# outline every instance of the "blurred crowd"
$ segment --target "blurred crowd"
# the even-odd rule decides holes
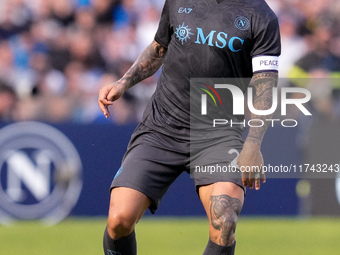
[[[156,0],[0,0],[0,78],[1,82],[0,87],[11,87],[4,89],[0,89],[0,101],[6,96],[6,106],[3,111],[0,104],[0,117],[2,121],[37,120],[51,122],[70,122],[88,123],[105,121],[97,104],[98,92],[101,86],[111,83],[126,72],[138,55],[152,40],[157,27],[163,3]],[[141,118],[142,110],[155,88],[156,77],[152,77],[125,94],[123,99],[116,102],[112,109],[113,116],[112,121],[118,124],[133,122]]]
[[[307,88],[311,93],[312,97],[308,105],[309,109],[315,117],[334,119],[340,117],[340,31],[339,27],[340,23],[340,1],[336,0],[311,0],[307,1],[299,0],[267,0],[274,10],[279,18],[281,34],[282,52],[280,59],[280,66],[279,75],[281,79],[278,86],[294,86]],[[302,95],[297,94],[293,97],[301,97]],[[301,111],[295,111],[296,115]]]
[[[112,121],[117,124],[124,124],[140,120],[144,107],[155,89],[158,73],[129,90],[122,99],[115,102],[111,109],[113,117],[109,120],[105,120],[97,104],[98,92],[101,86],[111,83],[124,74],[143,49],[152,41],[157,28],[164,0],[0,0],[0,121],[39,120],[49,122],[70,122],[87,123]],[[309,78],[332,79],[327,84],[322,86],[296,83],[281,86],[306,86],[320,96],[314,102],[315,111],[328,116],[339,115],[340,109],[338,90],[340,86],[336,81],[340,79],[340,0],[266,0],[279,17],[282,40],[282,54],[280,62],[280,78]]]

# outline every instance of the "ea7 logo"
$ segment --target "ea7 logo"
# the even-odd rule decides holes
[[[311,94],[309,90],[302,88],[288,87],[286,88],[281,88],[281,115],[284,116],[287,114],[287,105],[294,105],[305,115],[313,115],[302,105],[308,102],[311,98]],[[213,89],[210,85],[210,88],[220,100],[220,104],[222,105],[222,101],[218,95],[216,89],[227,89],[231,92],[233,100],[233,115],[244,115],[245,111],[244,108],[245,100],[243,91],[238,87],[234,85],[226,84],[215,84]],[[273,101],[270,109],[264,110],[259,110],[254,108],[253,101],[253,87],[248,87],[247,105],[251,113],[258,115],[268,115],[273,113],[277,109],[278,103],[278,89],[273,87],[272,91],[272,95]],[[207,115],[207,95],[202,93],[201,98],[201,115]],[[302,98],[298,98],[292,99],[287,96],[290,93],[298,93],[306,95]],[[203,90],[215,101],[215,106],[217,105],[215,100],[210,92],[206,90]]]
[[[180,14],[184,13],[189,14],[192,10],[192,8],[179,7],[178,13],[182,13]]]

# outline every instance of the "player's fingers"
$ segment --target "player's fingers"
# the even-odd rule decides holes
[[[261,179],[262,183],[265,183],[266,181],[266,176],[263,170],[261,172]]]
[[[108,101],[107,99],[99,98],[98,100],[98,104],[101,110],[107,119],[108,118],[111,116],[110,112],[108,108],[109,105],[112,105],[112,102]]]
[[[248,182],[249,174],[247,171],[243,171],[242,174],[242,181],[244,186],[247,187],[248,186]]]
[[[108,92],[110,93],[108,93],[106,98],[111,102],[116,101],[114,100],[120,99],[118,98],[122,95],[115,90],[113,89]]]
[[[112,104],[112,103],[113,102],[108,100],[108,95],[110,91],[111,90],[107,87],[103,87],[99,92],[98,100],[98,104],[101,110],[107,119],[108,118],[110,117],[110,113],[108,109],[108,106]]]
[[[255,189],[258,190],[260,189],[260,173],[255,173]]]
[[[254,172],[250,172],[249,175],[249,184],[248,185],[250,189],[253,189],[254,185],[255,178],[253,177],[255,177],[255,173]]]

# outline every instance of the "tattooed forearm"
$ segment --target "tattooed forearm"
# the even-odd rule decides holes
[[[264,73],[254,74],[253,79],[253,84],[255,92],[253,103],[254,108],[258,110],[267,110],[271,108],[272,104],[272,90],[277,84],[278,74],[273,72],[266,72]],[[260,123],[253,122],[252,125],[255,126],[261,126],[259,127],[250,127],[248,135],[246,139],[246,142],[256,143],[260,144],[262,141],[265,133],[270,122],[264,120],[271,119],[273,114],[265,115],[258,115],[251,113],[251,119],[258,119]],[[264,123],[262,127],[261,125]]]
[[[242,207],[242,203],[239,199],[231,197],[227,195],[221,195],[217,196],[211,196],[210,198],[211,202],[210,209],[211,224],[216,230],[220,230],[221,234],[219,242],[220,245],[232,245],[234,241],[234,237],[235,233],[237,218],[241,211]]]
[[[141,54],[134,63],[131,67],[126,73],[120,80],[120,82],[124,83],[126,89],[130,88],[139,82],[149,77],[155,73],[159,69],[163,63],[163,60],[166,53],[167,49],[155,41],[153,41]]]

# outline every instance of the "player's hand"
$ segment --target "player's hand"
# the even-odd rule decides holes
[[[109,110],[108,107],[114,103],[112,102],[118,99],[123,95],[124,91],[124,86],[118,81],[111,84],[105,86],[100,89],[99,94],[98,103],[101,110],[107,119],[108,118],[112,115],[111,114]]]
[[[245,142],[242,150],[238,158],[238,164],[242,173],[242,180],[244,187],[248,186],[251,190],[254,186],[256,190],[260,190],[260,182],[265,183],[266,179],[264,172],[262,170],[263,163],[264,163],[262,154],[260,150],[260,144]]]

